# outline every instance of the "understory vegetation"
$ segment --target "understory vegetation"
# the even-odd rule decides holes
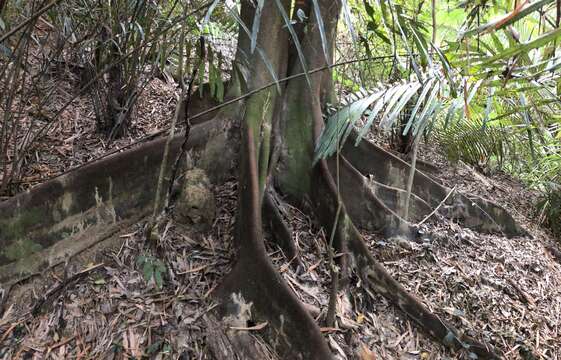
[[[414,325],[443,348],[433,352],[469,359],[499,359],[516,353],[522,358],[558,358],[555,335],[541,340],[536,324],[509,330],[479,315],[478,303],[486,294],[463,291],[479,285],[516,299],[516,312],[533,319],[556,310],[557,316],[543,321],[549,334],[558,333],[559,309],[544,309],[534,292],[510,278],[503,284],[489,279],[497,274],[524,274],[529,282],[546,277],[540,250],[561,262],[561,253],[549,243],[529,242],[536,223],[561,240],[561,0],[458,1],[414,0],[65,0],[0,0],[0,201],[0,268],[0,332],[1,358],[35,352],[23,338],[34,331],[30,316],[46,309],[50,301],[85,278],[96,276],[92,287],[79,290],[91,297],[91,291],[126,300],[142,311],[162,305],[155,318],[165,322],[168,304],[177,317],[152,335],[151,312],[143,336],[121,327],[119,344],[106,333],[94,352],[99,357],[110,345],[113,356],[164,358],[181,353],[168,335],[200,321],[211,330],[193,330],[186,355],[205,359],[202,349],[213,348],[215,358],[307,358],[379,358],[370,348],[379,340],[359,343],[348,336],[365,322],[379,323],[372,315],[381,301],[394,307],[407,320],[408,332],[397,338],[395,349]],[[3,308],[26,281],[58,266],[65,267],[59,284],[19,318]],[[123,243],[110,257],[114,269],[99,263],[68,277],[67,268],[76,255],[113,236]],[[432,272],[461,277],[461,281],[446,285],[430,302],[421,296],[428,281],[411,281],[411,274]],[[136,310],[117,312],[108,308],[102,326],[122,327],[120,317],[142,319]],[[59,342],[57,329],[56,342],[47,352],[75,341],[77,358],[82,356],[82,338],[75,334]],[[527,247],[529,252],[500,257],[493,250],[511,242],[514,249]],[[150,292],[143,301],[126,287],[143,283]],[[416,270],[396,262],[410,253]],[[62,306],[55,322],[61,334],[65,329]],[[557,290],[540,281],[538,295]],[[532,215],[514,204],[532,203]],[[313,291],[297,282],[302,279],[323,291]],[[448,251],[466,254],[462,260],[446,256]],[[477,269],[480,255],[490,269]],[[419,351],[416,358],[427,359],[429,353]],[[499,315],[509,320],[513,315],[505,310]],[[82,238],[93,243],[80,249]],[[481,278],[466,274],[473,269]]]

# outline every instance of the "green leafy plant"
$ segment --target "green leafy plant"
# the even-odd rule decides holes
[[[482,121],[475,119],[463,121],[458,121],[445,127],[437,125],[433,133],[450,161],[455,162],[460,160],[468,164],[475,166],[481,170],[491,168],[503,168],[508,161],[512,164],[518,162],[522,156],[529,153],[527,142],[522,134],[512,127],[504,126],[485,126]]]
[[[388,130],[397,123],[400,114],[409,103],[414,104],[408,121],[404,123],[403,133],[407,134],[411,131],[415,136],[421,127],[440,112],[442,105],[437,95],[446,84],[438,73],[432,72],[426,75],[422,81],[414,77],[411,81],[406,81],[385,85],[370,92],[362,91],[351,96],[338,111],[329,116],[321,137],[316,148],[316,160],[331,156],[337,149],[337,145],[345,142],[350,134],[352,129],[357,127],[357,121],[365,114],[367,119],[362,126],[358,126],[359,136],[356,140],[357,144],[376,122],[384,129]]]
[[[561,239],[561,186],[557,185],[557,186],[551,188],[546,192],[538,203],[538,208],[540,212],[540,217],[542,222],[549,227],[555,236],[559,239]]]
[[[137,260],[137,266],[142,269],[143,276],[146,281],[149,282],[153,280],[159,290],[163,287],[163,274],[167,271],[165,264],[161,260],[156,258],[152,256],[139,256]]]
[[[561,39],[561,30],[550,19],[555,18],[557,9],[553,1],[520,2],[512,9],[499,2],[463,2],[460,9],[446,10],[434,1],[430,12],[400,0],[365,0],[351,3],[357,22],[352,23],[359,33],[359,42],[364,53],[375,58],[373,51],[378,44],[383,54],[392,53],[390,76],[374,86],[371,79],[342,82],[342,87],[354,92],[336,110],[328,114],[326,125],[316,147],[316,160],[331,156],[347,140],[353,128],[358,136],[352,139],[359,142],[375,124],[399,137],[426,135],[440,143],[451,161],[461,160],[484,170],[499,168],[526,181],[544,194],[539,206],[543,221],[553,227],[559,223],[558,176],[561,170],[560,122],[561,100],[561,56],[556,54],[556,47]],[[361,74],[379,65],[367,61],[359,64]],[[443,26],[437,31],[437,19]],[[432,23],[432,33],[429,29],[429,19]],[[369,89],[357,91],[358,86]]]
[[[524,177],[527,182],[540,191],[541,195],[537,208],[540,222],[548,226],[557,237],[561,240],[561,154],[553,152],[548,155],[541,157],[531,172]],[[552,142],[554,150],[557,146],[557,151],[561,144],[554,141]]]

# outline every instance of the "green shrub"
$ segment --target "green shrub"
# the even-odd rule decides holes
[[[551,230],[556,237],[561,240],[561,187],[559,186],[555,189],[551,189],[545,193],[542,199],[538,204],[538,209],[540,210],[541,218],[542,222],[551,229]]]

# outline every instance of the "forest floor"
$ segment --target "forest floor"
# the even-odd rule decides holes
[[[237,183],[232,179],[212,189],[216,199],[216,217],[209,232],[195,232],[170,221],[162,237],[163,287],[159,288],[153,280],[147,282],[141,260],[155,256],[145,244],[142,223],[127,229],[118,238],[118,246],[108,247],[85,263],[68,265],[63,272],[50,271],[21,294],[21,301],[7,304],[0,321],[0,359],[39,358],[165,358],[200,359],[213,358],[208,326],[213,322],[211,310],[216,306],[210,295],[230,269],[235,256],[231,246],[237,199]],[[506,208],[533,236],[508,239],[499,235],[481,235],[444,218],[434,218],[422,226],[424,234],[417,243],[397,238],[388,239],[379,234],[363,232],[374,255],[405,288],[414,293],[435,313],[475,337],[499,348],[507,359],[561,359],[561,259],[558,242],[539,225],[534,213],[535,193],[502,172],[486,176],[462,163],[449,164],[435,146],[422,145],[420,158],[436,165],[437,170],[430,174],[448,187],[489,199]],[[18,190],[23,190],[70,169],[132,144],[138,139],[165,128],[174,113],[176,86],[155,78],[147,86],[136,111],[128,137],[106,144],[104,135],[96,132],[91,105],[85,96],[64,112],[56,126],[50,127],[45,139],[35,147]],[[452,354],[421,331],[383,297],[366,292],[355,275],[348,289],[339,295],[336,328],[321,328],[336,358],[343,359],[431,359],[462,358],[467,354]],[[291,217],[290,223],[301,254],[301,267],[284,255],[281,249],[266,239],[269,255],[284,279],[322,325],[329,302],[330,276],[325,236],[317,224],[297,209],[285,205]],[[247,331],[270,358],[277,358],[261,336],[261,325],[241,330],[222,329],[226,331]]]
[[[38,60],[45,56],[49,49],[32,45],[30,51],[33,55],[29,61],[30,73],[35,75],[31,95],[20,89],[10,109],[12,116],[4,116],[3,107],[0,108],[0,118],[16,120],[15,140],[8,142],[8,160],[19,159],[20,163],[16,170],[9,169],[19,174],[14,182],[0,194],[0,201],[59,175],[111,153],[120,151],[131,147],[140,140],[149,138],[170,126],[176,108],[177,96],[181,93],[170,72],[174,69],[168,69],[158,77],[150,77],[148,69],[143,75],[147,76],[138,82],[142,91],[132,113],[126,136],[107,142],[108,135],[97,130],[96,113],[92,96],[81,88],[83,79],[72,68],[72,61],[61,61],[61,66],[55,66],[45,73],[41,72],[43,64]],[[236,39],[218,38],[213,40],[213,50],[223,58],[223,69],[229,67],[236,47]],[[0,165],[0,185],[4,176],[4,167]],[[39,132],[43,133],[37,141],[29,142]],[[65,109],[54,119],[53,117],[61,108]],[[223,81],[227,81],[228,75],[224,70]],[[24,157],[21,153],[23,147],[26,152]],[[208,80],[208,70],[203,79]],[[16,165],[9,164],[10,169]]]
[[[145,243],[141,223],[126,230],[119,238],[119,246],[105,249],[86,263],[66,267],[63,273],[50,271],[21,295],[22,301],[6,305],[6,310],[0,320],[0,359],[30,358],[100,358],[117,359],[133,357],[199,359],[213,358],[212,340],[207,332],[215,305],[210,294],[230,268],[235,257],[231,246],[237,198],[237,183],[232,179],[212,189],[216,197],[216,217],[209,232],[196,232],[170,221],[162,237],[163,287],[159,289],[154,280],[146,281],[145,268],[139,261],[154,256]],[[379,234],[363,232],[375,256],[399,282],[416,295],[436,314],[473,336],[499,348],[507,359],[561,359],[561,269],[558,243],[536,222],[533,204],[537,195],[505,174],[483,175],[463,164],[450,165],[435,147],[423,146],[420,157],[437,165],[438,170],[430,174],[449,187],[493,200],[510,211],[533,237],[508,238],[498,235],[485,235],[474,232],[444,218],[436,218],[423,225],[423,235],[417,243],[397,238],[387,239]],[[321,328],[335,356],[340,359],[429,359],[467,358],[467,354],[453,354],[428,337],[381,296],[366,292],[355,275],[349,287],[338,296],[336,328]],[[301,254],[302,266],[295,266],[272,241],[266,241],[269,255],[284,279],[322,325],[329,302],[330,277],[325,235],[311,219],[297,209],[285,205],[291,217],[290,223]],[[101,138],[84,129],[70,142],[61,140],[73,149],[58,156],[54,151],[44,165],[53,171],[64,170],[97,155]],[[170,117],[174,104],[151,103],[149,95],[135,125],[137,134],[145,135],[163,126],[148,119]],[[222,329],[248,332],[271,358],[278,358],[260,336],[263,324],[241,330]],[[158,98],[173,99],[173,89],[158,79],[147,88]],[[36,170],[39,180],[47,176],[39,166]],[[120,146],[133,142],[132,137],[111,146]],[[64,133],[53,134],[53,139],[65,139]],[[71,277],[84,269],[84,276]]]

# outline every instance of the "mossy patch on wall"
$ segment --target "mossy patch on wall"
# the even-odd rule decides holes
[[[2,250],[2,256],[12,261],[18,260],[27,257],[32,254],[41,250],[42,250],[42,246],[39,244],[29,239],[22,238],[17,240]]]
[[[45,215],[41,209],[37,208],[33,208],[31,209],[26,209],[21,211],[21,214],[11,219],[4,220],[0,220],[0,245],[6,246],[6,242],[10,242],[10,240],[16,239],[22,237],[30,231],[30,228],[35,227],[39,224],[43,224],[45,219]]]

